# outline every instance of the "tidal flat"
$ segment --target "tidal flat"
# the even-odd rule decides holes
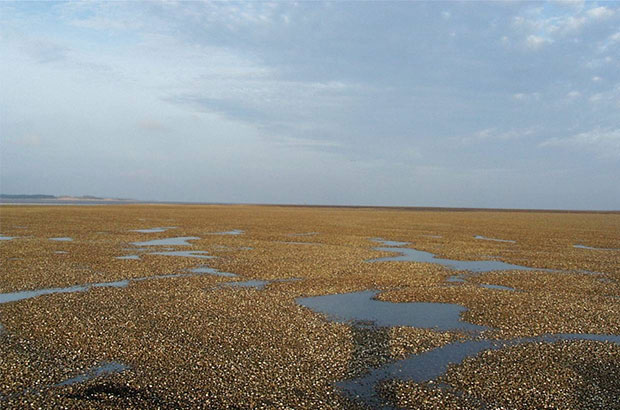
[[[142,409],[165,408],[295,408],[304,409],[425,408],[431,409],[502,408],[611,409],[620,404],[620,213],[535,212],[214,205],[2,206],[0,217],[0,408]],[[401,256],[415,253],[433,256],[419,262]],[[466,269],[481,261],[497,270]],[[471,261],[443,265],[441,261]]]

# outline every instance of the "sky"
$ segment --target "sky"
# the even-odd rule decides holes
[[[116,2],[21,2],[0,2],[0,193],[86,195],[168,201],[357,205],[571,209],[620,209],[620,2],[559,1],[555,2],[318,2],[138,1]]]

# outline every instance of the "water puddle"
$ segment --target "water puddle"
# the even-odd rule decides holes
[[[587,246],[579,244],[577,244],[573,245],[573,247],[578,249],[595,250],[611,251],[615,251],[620,250],[620,248],[600,248]]]
[[[0,304],[15,302],[40,296],[59,293],[67,293],[86,292],[93,288],[111,287],[118,288],[125,288],[132,282],[138,282],[148,280],[171,278],[184,277],[206,274],[227,277],[237,277],[238,275],[226,272],[221,272],[215,269],[203,266],[189,270],[192,273],[184,273],[157,275],[127,279],[118,281],[94,283],[82,285],[78,285],[62,288],[53,288],[23,291],[4,293],[0,293]],[[237,286],[257,286],[263,283],[261,287],[270,282],[258,281],[248,281],[246,285],[242,285],[247,282],[235,282],[241,284]]]
[[[138,255],[124,255],[126,256],[121,256],[115,257],[115,259],[124,260],[139,260],[140,258],[140,256]]]
[[[69,237],[58,237],[54,238],[49,238],[49,240],[54,241],[64,242],[73,241],[73,239]]]
[[[255,280],[247,280],[249,281],[236,282],[232,282],[224,283],[223,286],[235,287],[250,288],[259,289],[263,289],[266,285],[270,283],[269,281]]]
[[[87,371],[87,372],[57,384],[56,385],[57,387],[71,385],[84,382],[98,377],[110,374],[119,373],[129,369],[129,367],[121,363],[115,362],[105,362],[99,366],[91,369]]]
[[[210,235],[240,235],[244,233],[244,231],[242,230],[234,229],[234,230],[219,232],[207,233]]]
[[[501,285],[489,284],[480,284],[479,286],[484,288],[491,289],[509,291],[515,291],[515,289],[514,288]]]
[[[93,287],[124,287],[128,285],[129,281],[117,281],[119,282],[100,283],[74,286],[62,288],[53,288],[34,290],[5,293],[0,293],[0,304],[19,301],[45,295],[60,293],[68,293],[83,292],[87,291]]]
[[[485,350],[495,350],[524,343],[547,342],[551,343],[566,340],[590,340],[620,344],[620,336],[614,335],[592,334],[556,334],[537,337],[502,341],[480,340],[469,340],[452,343],[417,355],[413,355],[406,359],[399,361],[371,370],[369,374],[360,378],[340,382],[336,384],[341,390],[351,397],[362,401],[367,405],[373,408],[380,406],[381,402],[379,396],[375,390],[375,386],[382,381],[391,379],[402,380],[411,380],[418,383],[434,380],[446,373],[450,365],[457,365],[463,362],[466,358],[474,356]]]
[[[474,238],[479,240],[483,240],[499,242],[512,243],[516,243],[516,241],[515,240],[511,240],[492,238],[479,235],[475,235]]]
[[[183,277],[194,276],[190,274],[175,273],[177,274],[168,274],[154,275],[146,277],[141,277],[133,279],[132,280],[132,281],[139,282],[148,280],[165,279]]]
[[[456,283],[464,283],[465,281],[465,280],[464,276],[460,275],[452,275],[446,280],[447,282]]]
[[[201,239],[198,237],[175,237],[171,238],[167,238],[155,240],[140,242],[134,242],[130,244],[137,246],[191,246],[191,244],[187,241],[192,240],[196,240]]]
[[[196,258],[207,259],[211,259],[215,257],[209,256],[207,251],[161,251],[159,252],[152,252],[148,254],[155,255],[159,255],[176,256]]]
[[[0,240],[7,240],[5,241],[16,239],[17,237],[6,236],[0,235]]]
[[[313,297],[298,298],[297,303],[316,312],[326,314],[331,320],[348,323],[353,322],[372,322],[377,326],[383,327],[396,326],[408,326],[422,328],[428,328],[446,331],[451,330],[461,330],[478,332],[489,328],[462,321],[459,316],[466,311],[465,307],[456,304],[421,302],[397,303],[382,301],[374,299],[378,291],[365,291],[352,293],[317,296]]]
[[[56,251],[53,253],[58,254],[68,254],[68,252],[66,251]]]
[[[393,241],[387,240],[380,238],[372,238],[371,240],[375,242],[378,242],[385,246],[394,247],[400,247],[411,244],[409,242]]]
[[[336,384],[344,393],[372,408],[385,407],[375,389],[378,383],[388,379],[411,380],[420,383],[436,379],[445,373],[450,365],[461,364],[467,357],[472,357],[486,350],[495,350],[514,345],[537,342],[555,342],[567,340],[590,340],[620,344],[620,335],[590,334],[554,334],[531,338],[525,338],[509,340],[497,340],[475,339],[456,342],[373,369],[363,377],[342,381]],[[345,294],[298,298],[295,302],[316,312],[326,314],[333,321],[349,323],[356,327],[363,326],[370,322],[375,326],[409,326],[442,330],[453,330],[480,331],[488,328],[468,323],[460,320],[460,314],[466,309],[459,305],[436,303],[394,303],[375,300],[377,291],[364,291]],[[490,288],[513,289],[489,284]]]
[[[129,232],[149,233],[157,233],[164,232],[168,230],[177,228],[176,226],[172,226],[170,227],[158,227],[142,229],[132,230]]]
[[[189,271],[198,274],[206,274],[219,276],[226,277],[238,277],[238,275],[233,273],[219,271],[219,270],[205,266],[199,266],[201,267],[194,268]]]
[[[409,248],[379,247],[374,250],[389,252],[399,252],[400,255],[369,260],[368,262],[410,261],[441,264],[446,267],[457,270],[466,270],[476,272],[485,272],[501,270],[545,270],[507,263],[499,261],[488,260],[472,261],[454,260],[435,257],[432,253]]]
[[[322,245],[321,243],[309,242],[290,241],[274,241],[277,243],[289,244],[294,245],[313,245],[317,246],[318,245]]]

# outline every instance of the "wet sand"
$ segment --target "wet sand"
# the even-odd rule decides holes
[[[234,206],[111,205],[82,207],[0,206],[0,234],[11,239],[0,241],[0,294],[73,287],[81,289],[0,303],[0,408],[233,408],[358,408],[383,406],[413,408],[614,408],[620,401],[620,346],[612,341],[582,340],[542,340],[503,346],[503,341],[557,334],[620,335],[620,213],[569,213],[306,207]],[[421,328],[383,322],[339,320],[299,304],[299,298],[369,291],[378,306],[442,303],[455,305],[464,329],[447,329],[424,320]],[[388,376],[372,382],[372,398],[355,398],[345,384],[443,346],[470,341],[499,342],[498,347],[471,354],[431,380],[417,381]],[[388,259],[399,254],[384,250],[375,238],[408,243],[398,246],[430,253],[439,259],[465,261],[498,261],[532,270],[460,271],[437,263]],[[224,286],[251,281],[265,287]],[[166,238],[199,238],[169,243]],[[479,240],[476,236],[514,241]],[[593,249],[575,248],[574,244],[586,244]],[[123,286],[95,286],[114,282]]]

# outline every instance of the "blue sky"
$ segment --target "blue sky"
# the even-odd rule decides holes
[[[176,201],[586,209],[620,209],[620,3],[612,2],[244,2],[130,2],[0,2],[0,192],[85,195]]]

